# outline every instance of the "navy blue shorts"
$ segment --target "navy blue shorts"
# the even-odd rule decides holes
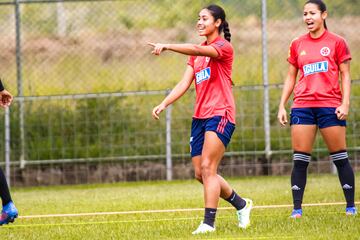
[[[318,125],[319,128],[324,128],[334,126],[346,126],[346,120],[339,120],[335,112],[336,108],[326,107],[320,107],[318,108],[295,108],[291,109],[290,120],[290,125]]]
[[[191,157],[197,156],[202,154],[203,145],[206,131],[214,131],[220,139],[226,148],[230,140],[232,135],[235,129],[235,124],[229,122],[227,118],[222,116],[216,116],[206,119],[199,119],[193,118],[192,123],[191,135],[190,140],[190,147]]]

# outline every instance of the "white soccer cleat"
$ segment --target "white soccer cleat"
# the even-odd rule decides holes
[[[253,203],[251,199],[248,199],[244,198],[244,199],[246,202],[246,204],[244,208],[240,210],[237,211],[237,215],[239,223],[238,227],[246,229],[250,224],[250,214],[252,207]]]
[[[198,228],[194,231],[191,233],[194,235],[198,234],[202,234],[206,233],[213,232],[216,230],[215,227],[211,227],[211,226],[202,222],[201,222]]]

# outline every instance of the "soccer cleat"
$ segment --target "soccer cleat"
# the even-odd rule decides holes
[[[357,215],[357,211],[356,207],[347,207],[346,210],[346,215],[352,216]]]
[[[191,233],[194,235],[198,234],[202,234],[206,233],[213,232],[216,230],[215,227],[211,227],[211,226],[202,222],[201,222],[198,228],[194,231]]]
[[[300,218],[302,217],[302,209],[293,209],[292,213],[291,214],[290,218],[295,218],[293,219]]]
[[[251,199],[248,199],[244,198],[244,199],[246,202],[246,204],[244,208],[237,211],[237,215],[239,223],[238,226],[241,228],[247,228],[250,224],[250,214],[252,207],[253,203]]]
[[[7,224],[10,222],[14,222],[14,219],[18,217],[18,211],[13,203],[14,202],[10,202],[4,206],[3,207],[0,218],[0,225]]]

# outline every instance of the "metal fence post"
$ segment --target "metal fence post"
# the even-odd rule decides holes
[[[265,142],[265,155],[267,163],[267,168],[270,168],[269,163],[271,155],[271,150],[270,127],[270,121],[269,98],[269,89],[268,68],[268,64],[267,41],[267,4],[266,6],[267,1],[266,0],[262,0],[262,68],[262,72],[264,91],[263,108],[264,106],[264,120]]]
[[[25,164],[25,149],[24,116],[24,102],[22,98],[23,94],[22,72],[21,50],[21,23],[20,8],[20,4],[19,0],[15,0],[15,14],[16,46],[16,50],[17,82],[17,86],[18,94],[16,94],[20,97],[19,104],[20,132],[20,142],[21,146],[20,163],[20,167],[23,168]]]
[[[171,124],[172,116],[171,118],[172,105],[169,105],[166,109],[166,178],[169,182],[170,181],[173,179],[172,159],[171,144]],[[171,92],[167,91],[167,95]]]
[[[57,26],[57,35],[60,37],[64,37],[66,34],[67,26],[65,9],[63,3],[63,1],[62,0],[56,3]]]
[[[11,178],[10,171],[10,111],[8,107],[6,108],[5,109],[5,117],[4,115],[5,121],[5,161],[5,174],[8,185],[10,188],[10,176]]]

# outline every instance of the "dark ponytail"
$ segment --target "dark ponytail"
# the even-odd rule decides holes
[[[231,40],[231,35],[228,23],[227,21],[224,21],[223,26],[224,38],[228,41],[230,42]]]
[[[309,0],[303,5],[309,4],[309,3],[317,5],[321,13],[325,12],[326,10],[327,12],[327,8],[325,3],[321,0]],[[324,28],[327,29],[328,29],[327,27],[326,20],[324,20]]]
[[[226,20],[226,15],[224,10],[220,6],[213,4],[208,6],[204,9],[210,10],[209,11],[214,18],[215,22],[216,21],[219,19],[221,19],[221,23],[219,27],[219,33],[224,32],[224,38],[228,41],[230,42],[231,40],[231,35],[228,22]]]

